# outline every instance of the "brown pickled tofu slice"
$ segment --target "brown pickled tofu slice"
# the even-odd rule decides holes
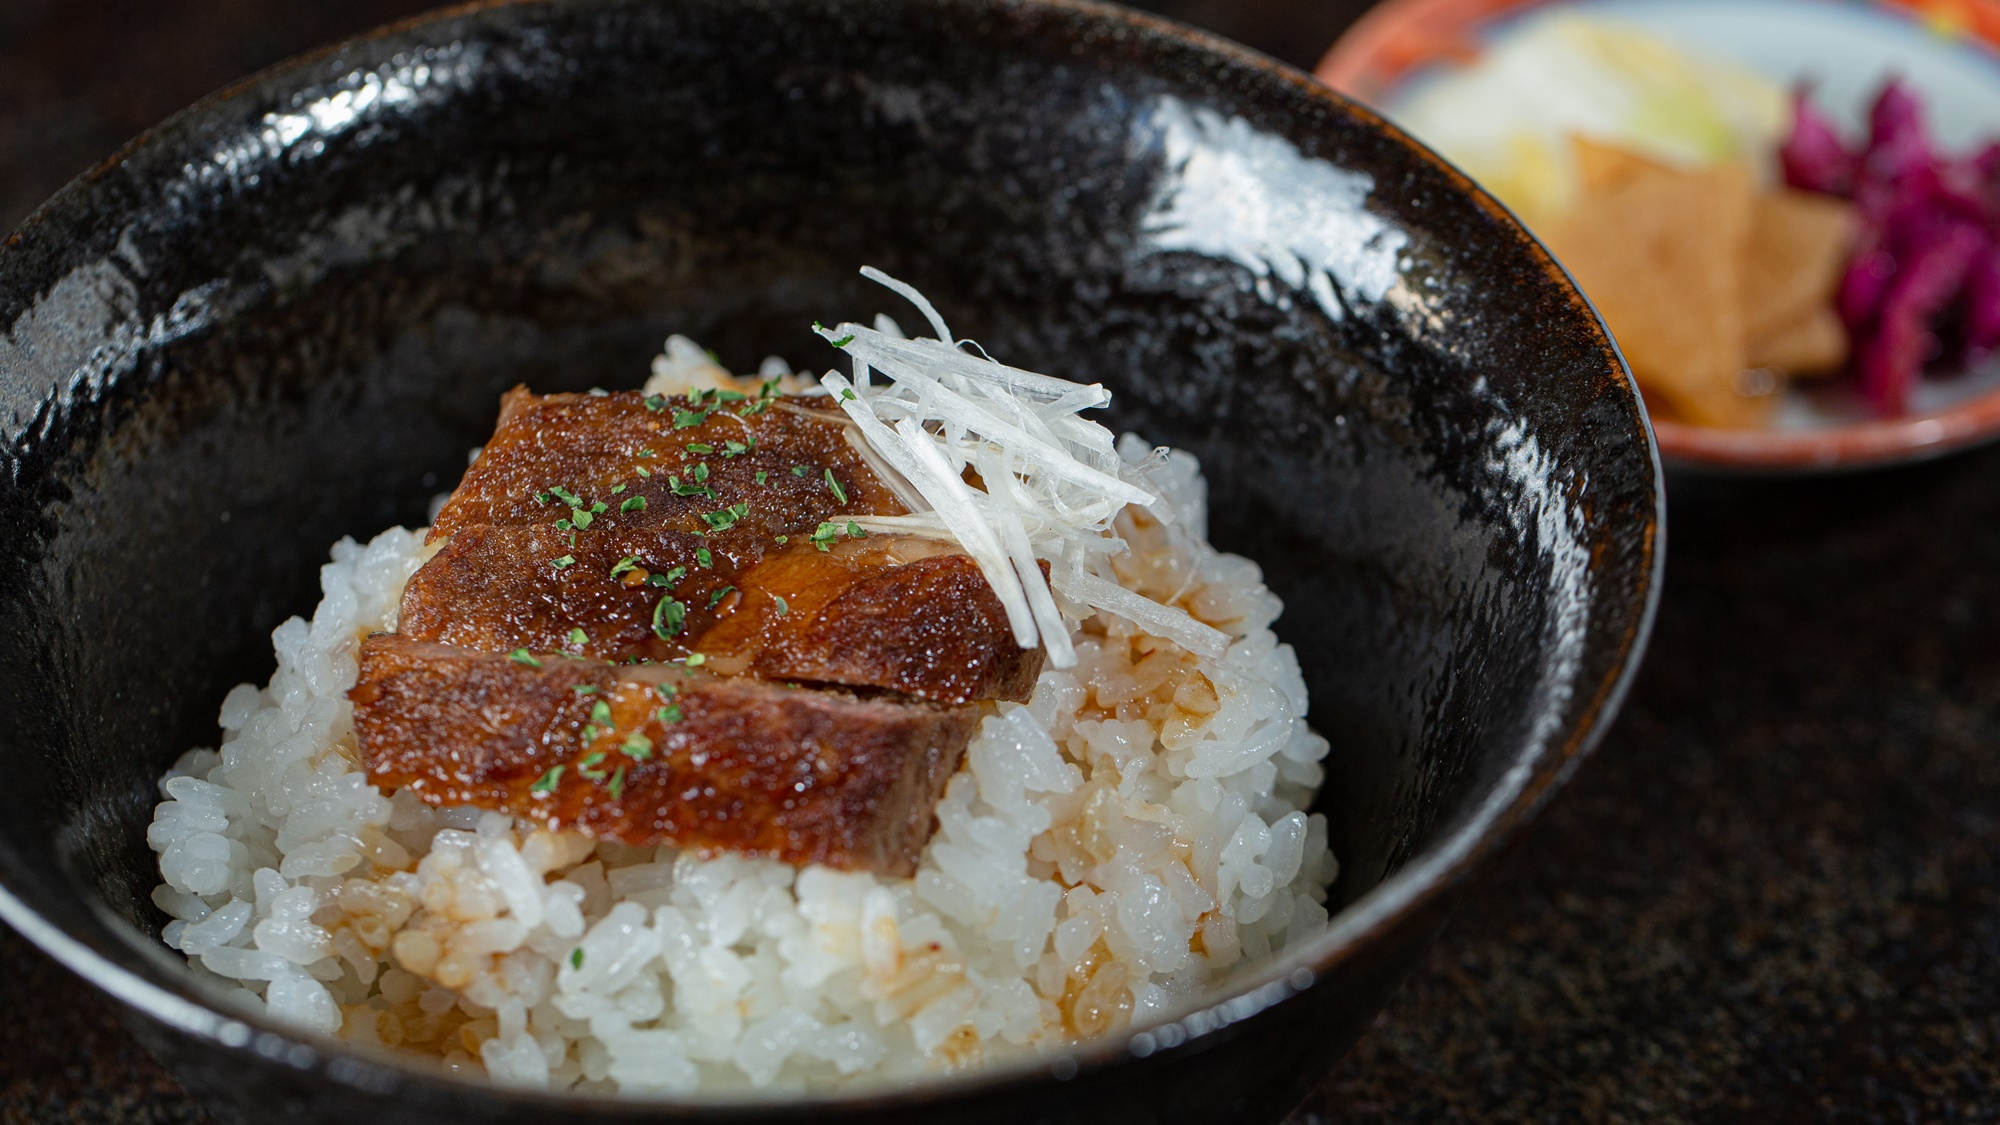
[[[668,661],[699,651],[717,671],[908,694],[947,703],[1028,698],[1044,655],[1015,644],[1003,608],[971,559],[954,546],[910,537],[853,537],[847,518],[905,511],[847,441],[845,418],[821,399],[776,399],[745,417],[745,403],[724,404],[696,424],[686,399],[650,400],[636,394],[534,396],[518,389],[505,396],[499,428],[433,526],[451,539],[408,583],[398,630],[407,637],[488,651],[557,651],[596,659]]]
[[[931,829],[936,802],[958,764],[977,719],[977,708],[791,688],[752,678],[710,676],[662,665],[626,666],[549,654],[527,660],[378,634],[361,646],[359,685],[350,692],[356,730],[370,781],[387,789],[406,787],[435,806],[473,805],[636,846],[669,843],[706,852],[731,851],[800,863],[909,876]]]

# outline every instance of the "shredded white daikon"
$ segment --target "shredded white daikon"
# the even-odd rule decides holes
[[[868,266],[861,273],[906,298],[920,311],[936,336],[908,338],[893,320],[878,314],[873,327],[850,323],[815,330],[851,357],[854,379],[828,371],[820,383],[856,424],[855,443],[912,513],[906,516],[862,518],[856,522],[867,531],[925,535],[953,540],[973,558],[1005,609],[1014,637],[1023,648],[1043,645],[1053,666],[1066,669],[1077,661],[1060,595],[1074,620],[1099,609],[1205,657],[1221,657],[1228,637],[1175,606],[1160,604],[1123,588],[1109,574],[1110,559],[1128,548],[1111,533],[1113,521],[1129,504],[1145,508],[1164,523],[1174,513],[1145,482],[1145,465],[1130,465],[1119,455],[1110,430],[1078,414],[1110,403],[1109,391],[1008,366],[965,349],[978,345],[954,339],[942,315],[917,289]],[[969,469],[980,486],[967,483]]]

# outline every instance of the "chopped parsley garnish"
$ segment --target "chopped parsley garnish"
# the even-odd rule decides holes
[[[711,454],[715,451],[713,446],[705,443],[688,443],[685,447],[688,451],[700,454]]]
[[[643,478],[650,478],[652,474],[651,470],[644,466],[636,466],[635,470],[638,475]]]
[[[685,577],[688,569],[679,565],[661,574],[655,574],[648,580],[652,584],[660,586],[672,587]]]
[[[625,781],[625,768],[621,765],[613,773],[607,785],[607,790],[611,798],[615,800],[621,798]]]
[[[605,779],[607,773],[600,766],[607,756],[605,751],[594,751],[577,763],[577,771],[579,775],[594,781],[601,781]]]
[[[727,585],[715,591],[709,600],[708,609],[713,610],[730,594],[737,589],[732,585]]]
[[[588,643],[588,635],[579,627],[573,627],[568,634],[568,643],[573,646],[582,647]]]
[[[552,767],[529,788],[531,792],[541,794],[550,793],[554,791],[565,769],[564,765],[559,764]]]
[[[596,740],[600,732],[598,727],[594,724],[587,724],[582,728],[581,735],[582,739],[587,744]]]
[[[654,685],[654,692],[662,702],[669,702],[679,693],[678,685],[662,683]]]
[[[658,413],[667,407],[667,399],[663,396],[654,395],[646,397],[643,401],[647,411]]]
[[[649,760],[652,756],[653,742],[642,733],[635,731],[629,735],[620,747],[621,753],[636,760],[641,761]]]
[[[691,474],[694,480],[698,482],[706,482],[710,474],[709,465],[705,462],[699,462],[695,466]]]
[[[713,560],[712,555],[708,548],[697,548],[696,555],[697,565],[702,568],[711,568],[713,564]]]
[[[558,531],[566,532],[571,530],[572,527],[570,519],[563,518],[556,521],[555,526]]]
[[[579,507],[584,505],[583,500],[575,494],[567,489],[560,486],[556,486],[549,489],[549,494],[571,507]]]
[[[683,721],[683,713],[680,705],[676,704],[659,708],[654,715],[656,719],[663,724],[677,723]]]
[[[754,438],[751,444],[734,441],[729,441],[724,444],[723,457],[728,458],[742,455],[748,452],[754,443]]]
[[[658,455],[655,450],[648,448],[643,448],[636,451],[636,456],[644,458],[654,458]]]
[[[851,520],[846,524],[846,531],[849,537],[856,539],[866,538],[866,532],[855,522]]]
[[[576,684],[572,686],[572,691],[581,695],[587,695],[596,694],[599,690],[597,686],[593,684]]]
[[[840,398],[841,402],[854,401],[859,397],[850,387],[842,390]]]
[[[551,496],[547,491],[535,494],[534,498],[538,505],[546,505]]]
[[[785,598],[781,596],[774,596],[778,615],[783,616],[787,615],[789,611],[789,605]]]
[[[809,471],[807,466],[803,465],[795,465],[791,471],[794,476],[799,477],[805,477]]]
[[[706,656],[698,652],[692,652],[685,659],[685,664],[690,668],[702,666],[706,661]]]
[[[627,486],[621,482],[610,489],[610,495],[617,495],[626,491]]]
[[[585,952],[580,946],[572,951],[569,960],[573,969],[580,970],[584,962]]]
[[[760,470],[755,473],[755,483],[761,486],[768,484],[768,472]]]
[[[524,646],[515,650],[509,654],[509,660],[533,668],[542,668],[542,662],[531,654]]]
[[[627,556],[618,561],[610,570],[609,577],[616,579],[629,572],[639,568],[639,559],[635,556]]]
[[[589,510],[594,514],[601,514],[607,510],[607,505],[601,501],[591,503]]]
[[[855,337],[852,333],[830,342],[837,348],[844,348],[853,342]]]
[[[673,418],[674,429],[681,429],[698,427],[707,421],[708,416],[707,412],[676,411]]]
[[[552,565],[556,570],[561,570],[575,564],[576,561],[573,555],[566,555],[553,561]]]
[[[646,505],[645,497],[635,495],[625,500],[620,507],[621,512],[628,513],[644,509]]]
[[[578,530],[587,529],[594,520],[594,513],[584,508],[572,508],[570,517],[571,525]]]
[[[849,500],[845,489],[834,475],[830,467],[824,471],[824,480],[838,503],[844,505]]]
[[[687,606],[670,595],[665,597],[657,604],[653,615],[652,628],[656,635],[663,639],[670,639],[679,634],[684,624],[687,611]]]
[[[707,513],[703,513],[702,518],[711,529],[718,531],[728,530],[734,526],[739,519],[734,506]]]
[[[590,716],[592,723],[609,724],[612,718],[610,706],[607,701],[600,699],[594,702]]]
[[[777,535],[774,540],[776,544],[782,546],[787,544],[789,540],[789,535]]]
[[[677,477],[671,475],[668,479],[671,492],[675,495],[682,496],[701,496],[707,499],[713,500],[715,495],[712,489],[705,485],[697,483],[684,483]]]
[[[759,389],[759,399],[767,399],[778,396],[779,392],[780,378],[774,377],[765,381]]]
[[[811,542],[822,552],[830,550],[830,544],[840,536],[841,528],[837,524],[830,522],[822,522],[811,535]]]

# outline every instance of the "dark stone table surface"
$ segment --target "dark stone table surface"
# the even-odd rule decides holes
[[[1472,891],[1443,940],[1360,1045],[1298,1113],[1294,1125],[1389,1121],[2000,1121],[2000,449],[1894,472],[1802,482],[1673,481],[1668,580],[1657,633],[1632,697],[1598,754],[1514,854]],[[304,47],[424,8],[417,0],[0,0],[0,229],[146,125],[225,82]],[[0,928],[0,1124],[202,1122],[202,1113],[121,1029],[103,1001],[14,935]],[[1362,5],[1341,0],[1170,0],[1156,6],[1307,65]]]

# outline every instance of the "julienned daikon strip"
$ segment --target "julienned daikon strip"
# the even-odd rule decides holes
[[[912,512],[906,516],[857,518],[857,525],[870,532],[913,534],[953,540],[975,561],[1008,615],[1010,629],[1023,647],[1042,644],[1055,668],[1074,666],[1076,656],[1055,591],[1070,605],[1108,612],[1203,656],[1221,656],[1228,638],[1177,607],[1153,601],[1103,575],[1109,559],[1130,549],[1111,533],[1114,519],[1128,506],[1142,506],[1169,523],[1174,511],[1151,486],[1146,466],[1127,464],[1109,430],[1077,414],[1110,403],[1109,391],[999,364],[983,353],[975,357],[953,340],[941,315],[917,290],[872,268],[863,274],[912,300],[938,337],[906,339],[894,321],[878,315],[875,329],[851,323],[816,331],[849,354],[863,383],[829,372],[820,383],[857,427],[849,438],[873,455],[869,461]],[[1041,560],[1051,560],[1055,586],[1043,575]]]
[[[1219,659],[1227,651],[1228,635],[1197,620],[1183,610],[1156,602],[1115,583],[1082,570],[1064,569],[1055,573],[1055,588],[1066,597],[1123,618],[1154,635],[1174,642],[1202,657]]]
[[[1003,419],[974,401],[924,377],[922,372],[904,369],[905,364],[882,365],[883,373],[895,377],[900,387],[909,389],[932,416],[957,425],[1020,456],[1031,458],[1038,470],[1049,473],[1123,503],[1147,505],[1158,502],[1153,494],[1079,461],[1073,455]]]
[[[969,487],[949,469],[926,434],[920,443],[908,442],[874,415],[867,402],[844,378],[830,371],[821,381],[849,417],[855,421],[872,447],[928,501],[936,516],[978,566],[1004,607],[1017,643],[1024,648],[1034,647],[1038,639],[1032,613],[1014,570],[988,524],[971,501]]]

